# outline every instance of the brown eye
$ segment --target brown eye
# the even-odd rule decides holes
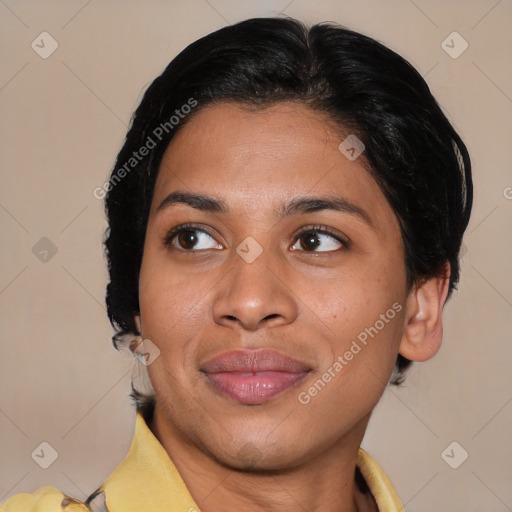
[[[171,248],[175,248],[190,252],[209,249],[223,249],[222,245],[218,244],[214,238],[204,230],[193,226],[182,225],[173,229],[165,238],[165,245]]]
[[[301,235],[299,239],[300,243],[302,249],[307,251],[311,250],[315,250],[320,244],[319,238],[317,234],[313,232],[306,232]]]
[[[179,233],[176,237],[180,246],[184,249],[193,249],[198,240],[198,238],[194,230],[184,230]]]
[[[316,253],[337,251],[341,248],[346,248],[346,243],[342,241],[336,236],[327,231],[332,228],[323,227],[325,228],[306,229],[298,235],[295,243],[291,248],[291,250],[299,250],[307,252],[314,252]]]

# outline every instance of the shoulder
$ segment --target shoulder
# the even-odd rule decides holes
[[[85,512],[90,510],[87,505],[79,501],[69,497],[57,489],[52,487],[42,487],[32,493],[21,493],[13,496],[3,503],[0,507],[0,512]]]

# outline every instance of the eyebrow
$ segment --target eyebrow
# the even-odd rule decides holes
[[[327,210],[332,210],[351,214],[358,217],[371,227],[374,228],[372,221],[368,213],[362,208],[341,197],[327,195],[325,196],[307,196],[294,198],[277,210],[277,214],[280,219],[288,216]],[[199,194],[182,191],[174,191],[167,196],[160,204],[157,209],[157,213],[175,204],[184,204],[196,209],[203,211],[226,214],[229,213],[229,208],[226,202],[220,199],[204,194]]]

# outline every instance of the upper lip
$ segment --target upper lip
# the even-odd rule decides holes
[[[274,350],[268,349],[259,349],[257,350],[239,350],[223,353],[209,360],[201,366],[201,370],[206,373],[235,372],[246,372],[280,371],[294,373],[300,373],[312,370],[308,365]]]

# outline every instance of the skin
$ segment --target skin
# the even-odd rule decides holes
[[[176,465],[202,512],[222,510],[347,512],[377,510],[372,497],[359,491],[354,478],[358,450],[372,411],[388,383],[398,353],[419,362],[435,355],[442,339],[442,310],[448,290],[449,265],[444,277],[431,279],[407,291],[403,244],[397,218],[377,184],[363,166],[362,156],[351,162],[337,147],[348,134],[305,105],[289,102],[254,112],[235,104],[222,103],[204,108],[181,128],[166,150],[156,183],[146,236],[139,285],[141,311],[138,320],[143,338],[151,340],[162,353],[148,368],[157,403],[151,428]],[[198,368],[218,354],[240,348],[270,348],[306,363],[312,370],[305,380],[261,405],[243,405],[213,389]],[[396,302],[403,307],[306,406],[298,401],[299,393],[308,390],[365,329],[373,325]],[[366,211],[370,224],[352,213],[332,210],[300,213],[280,218],[276,210],[295,197],[326,195],[341,197]],[[159,210],[162,200],[175,191],[206,194],[224,202],[230,210],[226,213],[203,211],[180,202]],[[170,229],[187,222],[204,224],[210,234],[194,231],[198,241],[180,248],[181,237],[167,246],[164,242]],[[329,234],[316,233],[319,246],[308,244],[308,236],[297,237],[299,229],[317,224],[331,228],[340,239],[349,241],[347,248]],[[262,253],[249,264],[235,250],[249,236],[262,247]]]

